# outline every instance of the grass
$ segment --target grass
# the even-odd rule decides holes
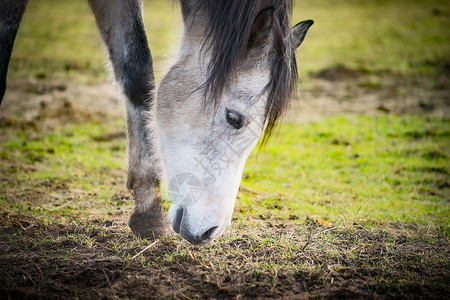
[[[33,129],[28,130],[15,129],[8,133],[12,138],[3,143],[1,154],[2,158],[2,174],[14,174],[14,180],[10,177],[1,182],[1,189],[8,192],[3,194],[0,201],[7,206],[13,205],[20,210],[24,209],[35,213],[44,212],[48,215],[57,215],[63,218],[67,216],[72,220],[81,216],[122,214],[121,207],[124,201],[131,205],[130,196],[122,197],[125,182],[124,157],[126,144],[124,122],[120,118],[104,124],[90,122],[83,124],[72,124],[58,128],[44,135],[37,134]],[[28,196],[34,206],[16,199],[25,192],[30,190],[30,186],[36,190]],[[49,193],[51,198],[39,198],[40,193]],[[120,138],[114,138],[110,141],[103,141],[110,138],[111,132]],[[97,205],[89,205],[94,198]],[[114,191],[120,195],[114,197]],[[111,203],[114,198],[116,206]],[[116,189],[110,188],[117,185]]]
[[[90,82],[107,78],[105,71],[106,59],[106,52],[103,46],[95,24],[95,20],[86,1],[77,1],[63,2],[55,0],[46,0],[44,1],[30,1],[17,36],[10,64],[9,76],[13,78],[24,77],[76,79],[81,82]],[[181,18],[178,5],[169,1],[159,0],[145,2],[145,24],[155,63],[156,76],[160,79],[162,66],[170,53],[172,53],[182,31]]]
[[[121,119],[80,112],[70,105],[55,113],[44,104],[34,120],[11,115],[0,119],[0,298],[154,298],[161,297],[174,298],[303,297],[332,298],[449,298],[449,176],[450,168],[449,119],[418,115],[337,115],[306,124],[284,123],[279,132],[262,151],[254,150],[247,162],[233,216],[233,224],[221,238],[207,246],[195,247],[176,236],[163,237],[156,242],[133,236],[126,223],[134,204],[126,188],[125,149],[125,122]],[[293,20],[312,19],[316,21],[298,54],[302,71],[308,73],[339,65],[367,71],[412,74],[442,74],[449,57],[449,11],[445,1],[296,1]],[[94,22],[85,1],[30,0],[14,49],[9,76],[10,81],[20,78],[71,80],[92,84],[105,78],[104,55]],[[156,76],[160,79],[165,61],[176,46],[181,28],[179,9],[172,1],[145,1],[145,22],[155,62]],[[384,89],[382,77],[369,77],[358,83],[368,89]],[[52,92],[53,101],[64,100]],[[399,86],[397,92],[411,87]]]
[[[445,235],[449,234],[448,221],[449,212],[448,201],[449,145],[450,121],[434,118],[383,116],[336,116],[323,121],[302,125],[287,123],[283,125],[280,132],[263,151],[254,151],[247,163],[236,207],[236,218],[287,221],[319,217],[334,224],[411,222],[442,229]],[[70,124],[43,135],[33,130],[10,129],[9,137],[2,147],[2,174],[11,174],[2,183],[2,189],[8,191],[0,198],[4,206],[15,205],[39,213],[68,217],[72,220],[97,212],[103,215],[122,214],[124,209],[116,210],[125,204],[112,201],[116,194],[124,194],[125,129],[123,120],[118,119],[107,123]],[[38,201],[31,195],[31,203],[22,203],[16,199],[31,185],[36,187],[48,181],[50,189],[55,188],[54,182],[63,182],[62,191],[51,194],[53,199],[42,199]],[[127,197],[125,211],[131,209],[132,202]],[[68,194],[76,198],[67,200]]]
[[[295,1],[294,20],[312,19],[316,21],[310,31],[300,52],[300,65],[305,72],[315,71],[339,64],[345,65],[351,68],[373,71],[393,71],[410,73],[439,71],[441,61],[448,61],[450,54],[450,46],[448,42],[450,33],[448,29],[450,25],[449,8],[445,1],[423,1],[387,0],[367,1],[359,0],[341,1],[322,0],[318,1]]]
[[[392,71],[412,73],[440,71],[442,62],[448,61],[450,53],[449,39],[450,13],[446,1],[439,0],[429,1],[412,1],[398,0],[369,1],[353,0],[342,2],[326,0],[316,1],[295,1],[293,22],[308,19],[314,19],[316,23],[311,29],[305,42],[298,54],[302,72],[308,73],[341,64],[353,68],[371,71]],[[94,19],[85,1],[77,1],[63,2],[55,0],[30,1],[17,37],[12,56],[9,76],[13,78],[22,77],[51,77],[75,79],[82,82],[89,82],[107,78],[104,71],[105,57],[95,25]],[[145,1],[144,9],[145,24],[154,60],[157,79],[161,79],[163,67],[168,58],[177,51],[182,25],[178,4],[169,0]]]
[[[450,125],[449,121],[433,118],[382,116],[336,116],[320,122],[300,126],[292,123],[283,124],[279,134],[262,153],[254,152],[247,162],[243,182],[243,191],[239,203],[241,211],[249,215],[276,219],[303,218],[305,214],[336,222],[350,223],[364,220],[393,222],[400,221],[408,221],[447,227],[449,213],[448,204],[449,189],[446,185],[450,150],[448,142]]]
[[[256,294],[265,297],[298,297],[307,295],[313,297],[340,297],[355,298],[380,296],[402,298],[419,295],[439,298],[446,297],[448,277],[448,248],[442,251],[445,243],[429,232],[418,229],[413,235],[404,235],[404,231],[369,229],[359,226],[348,228],[339,226],[324,228],[317,224],[285,225],[267,222],[259,224],[258,229],[241,223],[232,227],[217,243],[203,247],[193,247],[176,237],[165,237],[155,241],[144,240],[134,237],[119,223],[93,222],[81,224],[74,223],[61,228],[60,224],[39,221],[28,217],[2,214],[0,232],[4,241],[10,246],[0,258],[4,276],[0,275],[0,283],[16,287],[5,294],[12,298],[26,298],[63,296],[67,298],[104,298],[109,299],[147,297],[151,298],[170,297],[194,298],[211,297],[252,297]],[[8,256],[14,255],[14,266],[5,262]],[[15,223],[6,221],[7,217]]]

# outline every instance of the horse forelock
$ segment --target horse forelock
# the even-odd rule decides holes
[[[227,87],[233,74],[236,70],[241,59],[245,56],[253,22],[262,10],[273,6],[273,21],[271,29],[273,37],[272,41],[273,45],[269,55],[270,61],[270,79],[266,89],[268,96],[264,118],[266,129],[262,141],[262,145],[267,141],[277,121],[286,109],[291,95],[296,85],[298,79],[296,61],[292,41],[289,18],[292,10],[292,0],[205,0],[185,1],[181,0],[183,8],[184,19],[186,20],[186,13],[195,14],[201,11],[207,16],[207,25],[205,29],[202,49],[205,53],[209,53],[208,78],[200,88],[204,88],[204,95],[206,102],[212,102],[215,107],[219,104],[222,94]]]

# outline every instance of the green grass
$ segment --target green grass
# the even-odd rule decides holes
[[[0,131],[0,233],[3,242],[0,246],[0,297],[51,298],[139,298],[143,295],[188,298],[281,297],[305,296],[323,298],[403,297],[444,298],[448,293],[448,246],[449,224],[450,120],[432,117],[387,115],[376,116],[338,115],[307,124],[285,123],[262,151],[255,149],[247,161],[233,216],[233,224],[217,242],[201,247],[195,247],[178,237],[164,237],[155,243],[133,236],[125,223],[133,208],[133,201],[126,189],[125,122],[120,118],[83,116],[84,123],[70,122],[53,118],[47,123],[43,106],[43,115],[32,121],[22,120],[22,116],[5,116]],[[296,1],[293,22],[308,19],[316,21],[298,54],[302,72],[311,72],[339,64],[355,69],[412,73],[441,72],[441,62],[448,61],[450,52],[450,12],[446,1],[343,1],[318,0],[314,1]],[[17,38],[10,66],[9,78],[61,78],[90,83],[107,78],[104,69],[105,57],[92,16],[85,1],[34,0],[30,2]],[[156,77],[161,79],[164,62],[176,46],[181,28],[179,9],[171,0],[145,1],[145,23],[155,63]],[[365,86],[375,88],[381,83],[376,79],[360,83]],[[332,224],[322,226],[320,218]],[[72,108],[68,107],[62,114],[70,114]]]
[[[237,201],[235,219],[256,219],[285,221],[319,217],[335,224],[415,222],[422,225],[441,229],[448,234],[449,198],[448,174],[450,150],[448,140],[450,133],[450,121],[434,118],[386,116],[337,116],[317,122],[301,125],[290,123],[283,124],[279,134],[261,151],[254,150],[248,161],[244,172],[241,191]],[[74,219],[92,214],[106,216],[117,213],[117,207],[125,206],[119,213],[131,211],[132,201],[128,198],[118,204],[113,199],[115,194],[124,193],[125,171],[125,138],[109,140],[101,138],[111,133],[125,132],[124,122],[118,119],[106,124],[92,123],[68,125],[41,136],[32,130],[13,129],[1,150],[2,173],[6,174],[9,168],[15,167],[1,188],[8,192],[0,197],[3,205],[11,205],[47,215]],[[45,190],[41,199],[30,199],[29,204],[16,200],[30,185],[38,187],[48,180],[63,182],[66,188],[52,193],[52,199],[45,198]],[[69,203],[64,190],[68,188],[75,190],[76,203]],[[17,179],[17,186],[10,186],[12,178]],[[56,188],[51,184],[48,189]]]
[[[313,19],[316,23],[311,28],[300,51],[300,65],[304,71],[316,71],[333,65],[342,64],[352,68],[374,71],[423,72],[439,71],[439,65],[441,61],[450,59],[450,29],[450,8],[447,1],[393,0],[375,0],[371,1],[357,0],[342,1],[320,0],[318,1],[296,1],[293,20]]]
[[[349,223],[362,221],[385,222],[408,221],[437,226],[448,226],[449,208],[449,191],[448,182],[450,147],[448,140],[450,133],[450,122],[433,118],[386,116],[337,116],[314,123],[303,125],[288,123],[282,125],[279,135],[268,144],[263,152],[254,152],[247,162],[242,185],[249,188],[250,194],[244,188],[238,203],[238,208],[247,215],[258,216],[263,219],[303,219],[305,215],[317,217],[340,223]]]
[[[125,162],[125,122],[119,118],[104,124],[89,122],[82,124],[72,124],[57,128],[53,131],[45,134],[38,134],[32,129],[25,130],[13,129],[7,134],[11,137],[1,145],[1,174],[7,174],[0,183],[0,189],[5,192],[0,197],[0,201],[4,207],[12,206],[21,211],[26,211],[51,217],[75,219],[80,218],[84,220],[90,216],[103,217],[123,214],[122,206],[126,204],[130,207],[132,202],[129,196],[124,196],[126,172],[124,168]],[[111,133],[122,135],[119,139],[107,140]]]
[[[316,0],[318,1],[296,1],[292,24],[308,18],[316,20],[299,52],[300,67],[303,72],[311,72],[339,64],[343,64],[349,67],[374,71],[384,70],[406,72],[418,72],[439,71],[441,62],[448,61],[450,54],[450,27],[449,8],[446,1],[395,0],[373,1],[352,0],[344,1]],[[104,70],[105,56],[95,25],[94,19],[85,1],[40,0],[30,2],[18,34],[11,61],[9,76],[13,78],[22,77],[58,77],[74,79],[85,82],[107,78]],[[161,78],[165,61],[176,52],[182,29],[182,23],[178,3],[168,0],[145,1],[145,24],[154,59],[157,79]]]
[[[21,77],[36,77],[40,78],[55,77],[74,79],[84,82],[107,78],[105,66],[107,62],[106,53],[97,30],[94,17],[86,1],[69,1],[45,0],[43,1],[30,1],[24,16],[13,51],[10,65],[9,76],[14,78]],[[182,30],[180,10],[177,4],[162,0],[146,1],[144,15],[148,38],[154,59],[157,79],[161,77],[161,69],[169,53],[173,53]]]

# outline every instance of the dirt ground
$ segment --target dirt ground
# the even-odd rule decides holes
[[[288,298],[297,299],[320,298],[371,298],[380,299],[401,298],[450,299],[449,244],[448,239],[430,232],[417,230],[415,223],[393,223],[389,231],[371,231],[364,227],[344,228],[326,228],[308,220],[300,225],[267,223],[257,225],[244,223],[234,227],[214,246],[201,249],[191,246],[175,237],[154,241],[143,241],[133,237],[126,225],[125,218],[74,224],[62,224],[39,220],[27,215],[3,211],[0,215],[0,299],[131,299],[162,298]],[[301,98],[294,100],[284,120],[302,123],[341,113],[433,115],[446,118],[450,117],[450,78],[447,65],[439,76],[410,76],[389,73],[371,74],[338,66],[317,73],[303,80]],[[108,83],[88,85],[65,81],[29,79],[9,81],[9,87],[0,111],[0,126],[14,125],[35,126],[42,128],[73,122],[122,116],[123,107],[117,96],[117,89]],[[254,269],[260,263],[284,265],[268,273],[269,267]],[[267,244],[271,237],[280,242]],[[287,249],[294,241],[297,248]],[[324,253],[324,248],[334,250]]]
[[[361,226],[349,229],[330,228],[324,229],[311,223],[308,227],[268,223],[257,227],[242,225],[238,228],[233,228],[219,241],[220,245],[203,252],[182,241],[169,238],[156,241],[139,241],[127,230],[122,222],[95,222],[85,225],[44,224],[28,217],[4,213],[0,217],[0,289],[1,299],[132,299],[165,298],[187,299],[194,298],[277,298],[298,299],[321,298],[364,298],[377,299],[404,298],[447,299],[449,290],[445,285],[450,278],[448,270],[448,241],[444,239],[429,243],[436,238],[424,232],[420,238],[382,231],[370,231]],[[259,261],[269,261],[276,264],[281,261],[289,267],[280,268],[273,272],[258,271]],[[301,246],[289,254],[285,247],[294,242]],[[320,249],[335,247],[335,253],[326,253]],[[394,224],[398,228],[410,227],[414,224]],[[226,238],[236,232],[241,232],[241,237]],[[269,236],[277,241],[271,244],[264,241]]]

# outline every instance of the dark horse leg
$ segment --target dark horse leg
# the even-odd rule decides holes
[[[0,0],[0,104],[1,104],[6,88],[6,81],[8,66],[14,42],[21,20],[25,10],[28,0]]]
[[[127,185],[135,200],[135,207],[129,221],[129,226],[135,234],[146,237],[156,236],[171,233],[171,226],[166,213],[162,208],[160,193],[159,161],[155,153],[155,139],[151,129],[148,125],[152,118],[151,110],[155,102],[154,90],[155,85],[151,55],[143,25],[142,14],[142,0],[89,0],[91,8],[94,13],[99,31],[108,50],[116,79],[119,83],[126,98],[128,141],[128,180]]]

